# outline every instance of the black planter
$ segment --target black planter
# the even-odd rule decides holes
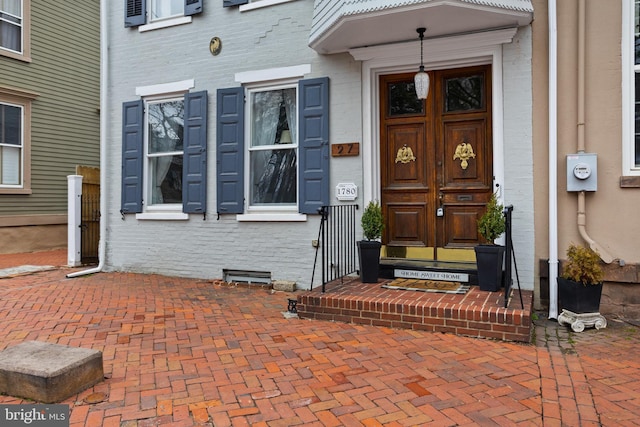
[[[601,298],[602,288],[602,283],[595,285],[584,285],[581,283],[559,277],[557,278],[558,288],[558,294],[559,304],[561,308],[577,314],[584,313],[598,313]]]
[[[474,247],[476,255],[476,261],[478,273],[478,284],[481,290],[494,292],[499,291],[502,285],[503,265],[504,259],[505,247],[500,245],[478,245]]]
[[[377,283],[379,274],[380,255],[381,247],[381,242],[377,241],[370,241],[364,240],[357,242],[360,265],[360,278],[362,283]]]

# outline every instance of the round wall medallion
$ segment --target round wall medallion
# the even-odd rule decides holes
[[[217,55],[220,53],[222,46],[222,42],[220,38],[218,37],[213,37],[210,42],[209,48],[212,55]]]

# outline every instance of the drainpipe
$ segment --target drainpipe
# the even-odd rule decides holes
[[[104,266],[106,247],[106,230],[107,212],[105,191],[106,179],[106,152],[107,104],[106,100],[108,76],[108,58],[107,27],[107,1],[103,0],[100,3],[100,52],[101,56],[100,83],[100,188],[100,210],[101,214],[100,221],[100,235],[98,251],[99,262],[97,266],[90,269],[75,272],[65,275],[69,278],[100,272]]]
[[[558,230],[557,191],[557,80],[557,23],[556,0],[549,0],[548,5],[549,37],[549,98],[548,103],[549,119],[549,280],[549,319],[557,319],[558,311],[557,288],[558,264]]]
[[[578,153],[585,153],[585,50],[586,7],[585,0],[579,0],[578,9],[578,111],[578,138],[577,145]],[[589,236],[586,230],[586,192],[581,190],[578,194],[578,202],[577,223],[579,232],[582,238],[589,244],[590,248],[597,252],[602,260],[608,264],[613,261],[613,257],[603,248]]]

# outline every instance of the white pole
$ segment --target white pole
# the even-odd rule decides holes
[[[68,253],[67,258],[67,266],[74,267],[81,266],[81,210],[82,188],[82,183],[83,177],[79,175],[67,175],[68,187],[67,218],[68,235],[67,244]]]
[[[548,5],[549,37],[549,119],[549,217],[549,315],[549,319],[556,319],[558,315],[557,283],[558,269],[558,239],[557,176],[557,74],[557,10],[556,0],[549,0]]]

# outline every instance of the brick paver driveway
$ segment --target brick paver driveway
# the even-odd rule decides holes
[[[350,426],[495,425],[606,426],[637,425],[640,414],[640,332],[636,326],[612,320],[606,330],[589,329],[578,335],[550,321],[539,320],[533,345],[526,345],[430,333],[318,321],[285,318],[288,294],[259,288],[233,287],[209,281],[123,273],[102,273],[70,279],[65,276],[67,268],[0,278],[0,350],[27,340],[39,340],[103,351],[105,381],[63,402],[71,406],[71,426]],[[0,403],[25,403],[20,399],[0,395]]]

